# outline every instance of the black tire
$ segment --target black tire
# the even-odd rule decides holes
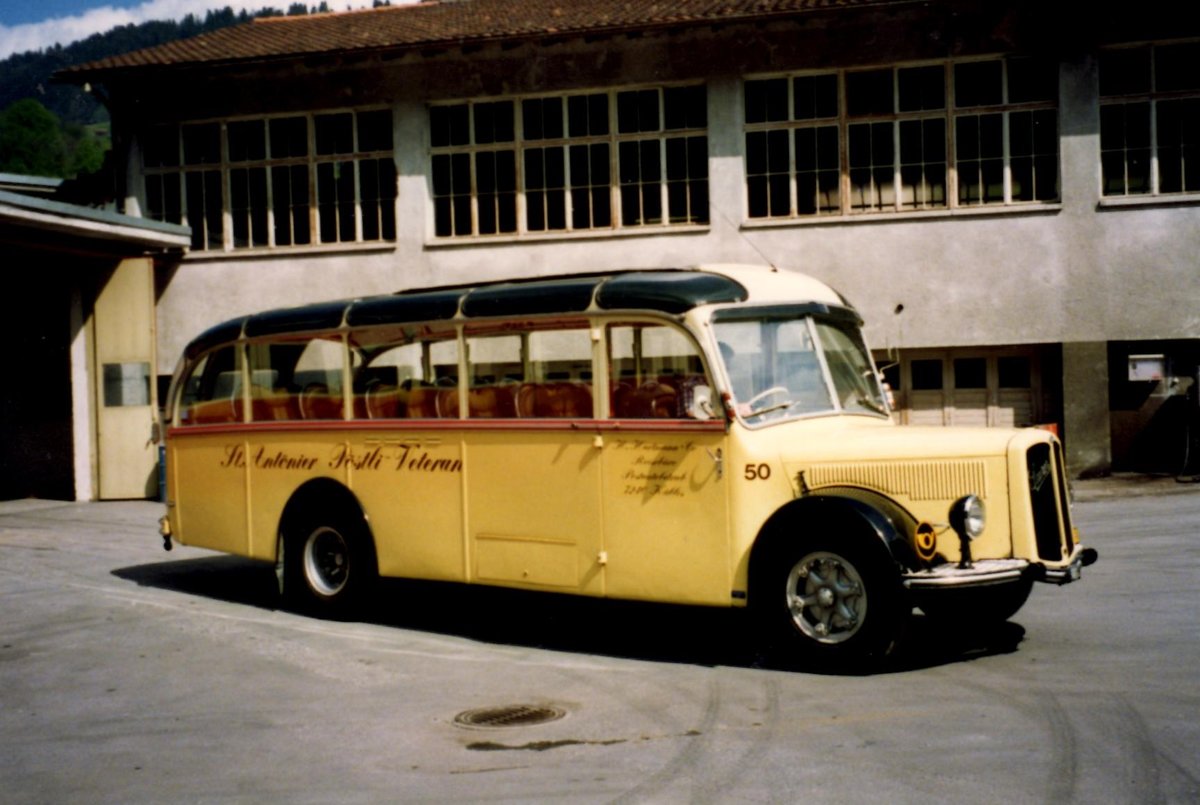
[[[310,614],[336,618],[351,615],[362,604],[375,584],[378,574],[372,541],[361,516],[313,514],[293,516],[281,539],[282,561],[281,591],[285,601],[291,608]]]
[[[1032,580],[1021,580],[1015,582],[976,588],[923,592],[917,604],[927,617],[946,623],[982,626],[994,626],[1005,622],[1018,612],[1029,597],[1032,587]]]
[[[864,539],[846,538],[780,539],[757,567],[750,603],[772,649],[781,650],[811,667],[839,670],[866,670],[889,654],[897,645],[911,614],[911,605],[894,564],[884,548]]]

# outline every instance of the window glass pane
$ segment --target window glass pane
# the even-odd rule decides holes
[[[889,123],[855,124],[849,127],[849,153],[851,196],[851,208],[855,210],[880,210],[894,205],[894,145],[892,137],[893,124]]]
[[[522,114],[523,136],[525,140],[558,139],[563,136],[562,105],[562,98],[541,98],[522,100]]]
[[[656,131],[660,130],[659,109],[659,92],[655,89],[632,91],[617,93],[618,134]]]
[[[514,138],[514,121],[513,104],[510,100],[500,102],[475,104],[473,107],[475,144],[484,144],[512,142]]]
[[[214,122],[209,124],[188,125],[182,126],[184,161],[187,165],[210,164],[219,163],[221,159],[220,138],[220,126]]]
[[[667,159],[666,173],[669,219],[671,223],[704,223],[708,222],[707,137],[669,138],[665,144]]]
[[[836,74],[798,77],[793,79],[794,101],[794,119],[803,120],[836,117],[838,113],[838,91]]]
[[[881,387],[857,328],[839,326],[832,323],[817,320],[816,327],[837,399],[843,411],[853,414],[857,413],[886,414],[886,408]]]
[[[618,325],[609,327],[610,378],[613,385],[611,401],[613,416],[619,418],[707,418],[697,398],[697,391],[708,386],[699,355],[689,339],[674,328],[655,325]]]
[[[310,340],[298,357],[288,388],[298,390],[297,408],[301,419],[334,420],[343,418],[344,403],[343,396],[343,368],[345,353],[341,339],[334,337],[324,337]]]
[[[611,211],[608,199],[609,177],[609,147],[607,143],[573,146],[569,149],[572,195],[572,228],[579,229],[610,226],[611,222]]]
[[[898,69],[899,109],[902,112],[943,109],[945,105],[944,68],[940,65],[923,67]]]
[[[265,167],[246,169],[235,169],[230,171],[230,216],[232,220],[233,244],[235,248],[268,245],[267,218],[267,172]]]
[[[905,208],[925,208],[946,205],[945,121],[942,117],[923,120],[906,120],[899,123],[901,150],[901,206]]]
[[[938,390],[943,390],[943,361],[939,359],[919,359],[910,361],[911,388],[915,391]]]
[[[864,72],[849,72],[846,76],[847,113],[852,116],[862,116],[876,114],[889,114],[894,111],[893,90],[893,73],[891,69],[883,69]]]
[[[566,228],[565,211],[565,196],[564,149],[560,146],[551,148],[526,149],[524,153],[526,210],[527,228],[531,231],[560,230]]]
[[[393,151],[393,128],[391,111],[387,109],[357,113],[358,150],[367,152],[374,151]]]
[[[307,121],[305,117],[292,117],[290,118],[273,118],[268,122],[270,142],[270,154],[272,159],[281,159],[308,156]]]
[[[354,162],[347,161],[322,163],[317,166],[317,185],[319,230],[321,242],[353,241],[355,236],[355,213]]]
[[[1002,61],[967,62],[956,64],[954,69],[955,91],[955,105],[960,108],[987,105],[999,105],[1002,101]]]
[[[315,116],[316,153],[322,155],[351,153],[354,149],[353,136],[353,118],[349,112]]]
[[[1003,172],[1003,119],[1000,113],[985,115],[973,115],[961,116],[956,119],[956,146],[958,150],[959,204],[997,203],[1004,201]]]
[[[359,161],[361,207],[362,217],[362,240],[390,240],[395,238],[395,200],[397,192],[395,167],[393,159],[389,157],[376,160],[366,159]]]
[[[434,106],[430,108],[431,146],[436,147],[461,146],[469,144],[469,107],[465,104],[449,106]]]
[[[662,206],[660,193],[661,169],[660,144],[658,140],[620,142],[618,151],[621,186],[622,224],[632,226],[661,222]]]
[[[787,79],[777,79],[745,81],[744,86],[745,122],[751,124],[755,123],[784,121],[788,119]]]
[[[591,378],[591,338],[589,328],[582,327],[575,329],[530,332],[528,336],[529,369],[524,382],[517,391],[516,406],[518,416],[542,418],[580,418],[591,417],[593,412]]]
[[[1156,107],[1157,113],[1158,155],[1160,190],[1164,193],[1200,191],[1200,99],[1194,99],[1159,101]]]
[[[361,366],[353,375],[354,417],[376,419],[409,418],[421,419],[458,416],[457,363],[457,343],[453,332],[431,332],[423,326],[396,332],[368,332],[351,338],[351,343],[356,353],[362,355]]]
[[[220,170],[192,171],[185,174],[187,214],[187,223],[192,229],[192,248],[199,250],[223,248],[223,208]]]
[[[706,87],[702,85],[668,88],[663,90],[664,130],[675,130],[691,128],[704,128],[707,124],[707,102]]]
[[[265,159],[266,155],[265,128],[265,120],[252,120],[230,122],[227,127],[229,158],[230,162],[252,161]]]
[[[1014,201],[1051,200],[1058,198],[1057,143],[1056,116],[1052,109],[1033,112],[1012,112],[1009,117],[1010,143],[1011,194]]]
[[[568,126],[569,136],[573,137],[596,136],[607,135],[609,131],[608,112],[608,95],[598,93],[590,95],[580,95],[568,97]]]
[[[275,232],[275,245],[280,246],[306,244],[310,242],[309,217],[309,174],[306,166],[302,165],[274,166],[271,171],[272,191]]]
[[[1007,356],[997,358],[998,380],[999,388],[1019,388],[1026,389],[1031,387],[1031,375],[1030,358],[1023,356]]]
[[[1141,194],[1150,192],[1150,105],[1146,102],[1125,104],[1105,105],[1101,107],[1101,141],[1103,186],[1105,195]]]
[[[987,358],[961,358],[953,360],[954,374],[954,385],[956,389],[987,389]]]
[[[241,367],[240,350],[232,345],[214,350],[199,361],[183,384],[179,413],[180,422],[184,425],[198,425],[237,422],[242,420],[241,384]]]

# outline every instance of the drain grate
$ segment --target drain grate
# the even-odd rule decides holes
[[[479,708],[462,712],[454,717],[453,722],[460,726],[480,728],[502,728],[537,725],[561,719],[566,715],[566,711],[557,707],[546,705],[520,704]]]

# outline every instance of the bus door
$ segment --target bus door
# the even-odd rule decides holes
[[[666,325],[633,323],[608,326],[610,415],[603,432],[603,488],[604,544],[607,560],[607,591],[610,596],[683,603],[730,604],[732,570],[729,556],[725,421],[695,345],[682,331]]]
[[[248,552],[247,490],[248,464],[245,428],[240,426],[243,420],[243,363],[241,346],[231,344],[214,350],[203,357],[187,379],[181,395],[176,423],[168,437],[168,505],[175,508],[181,536],[187,544],[242,555]]]
[[[590,326],[583,321],[517,333],[467,333],[467,380],[460,392],[466,420],[464,434],[469,542],[472,555],[472,579],[485,583],[597,595],[603,594],[602,518],[600,509],[601,459],[593,417],[592,358],[593,345]]]

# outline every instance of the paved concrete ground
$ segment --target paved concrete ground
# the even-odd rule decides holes
[[[995,634],[947,639],[917,619],[908,648],[887,672],[865,676],[819,675],[766,666],[747,640],[742,614],[590,601],[431,585],[389,584],[373,622],[320,622],[276,609],[271,568],[195,549],[163,553],[153,525],[161,507],[150,503],[75,504],[31,501],[0,502],[0,801],[12,803],[519,801],[650,802],[1197,802],[1200,793],[1200,487],[1171,483],[1170,493],[1134,494],[1085,482],[1077,491],[1076,520],[1102,557],[1078,585],[1037,588],[1025,609]],[[490,729],[456,727],[454,716],[472,708],[513,704],[558,708],[565,717],[543,725]]]

